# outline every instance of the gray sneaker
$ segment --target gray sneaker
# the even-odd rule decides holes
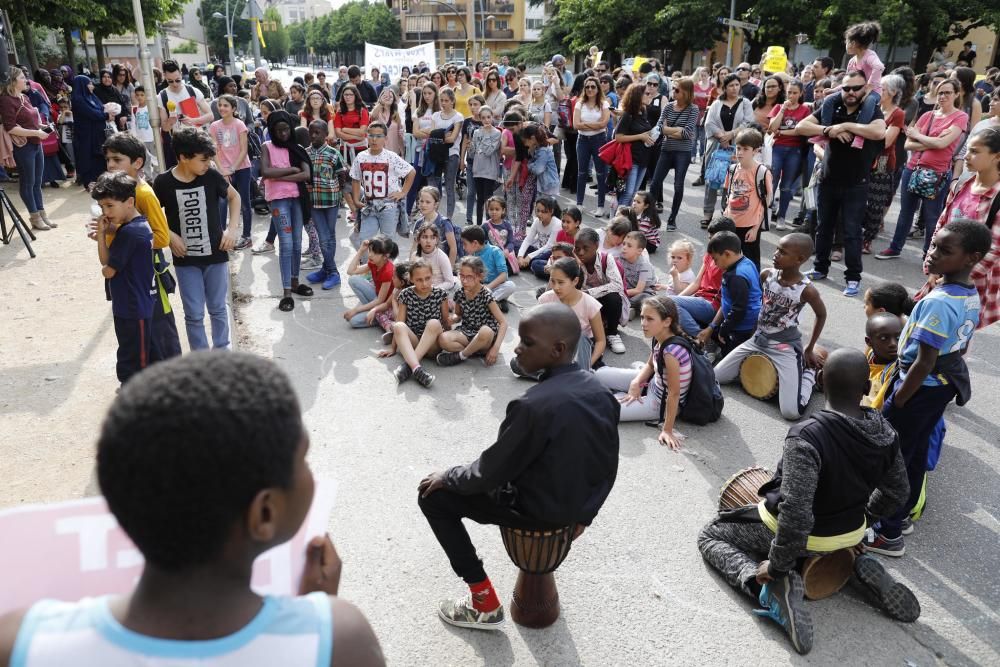
[[[893,580],[888,573],[875,557],[864,553],[856,559],[854,565],[854,571],[857,578],[877,599],[880,607],[890,616],[897,620],[905,622],[913,622],[919,618],[921,608],[915,595],[904,585]]]
[[[472,607],[471,598],[467,596],[456,600],[442,600],[439,605],[439,616],[447,623],[460,627],[484,630],[500,630],[505,623],[505,613],[502,605],[490,612],[480,612]]]
[[[764,609],[753,610],[755,615],[771,618],[781,626],[789,637],[796,651],[800,654],[806,654],[811,650],[813,641],[813,627],[810,615],[804,604],[804,586],[800,575],[793,569],[784,577],[773,580],[764,585],[759,597],[759,602]]]
[[[422,367],[418,367],[412,374],[413,379],[425,388],[429,388],[435,378],[435,376],[428,373]]]
[[[404,363],[399,365],[394,371],[393,373],[398,383],[402,383],[409,379],[413,374],[413,372],[408,365]]]
[[[441,351],[436,357],[436,361],[439,366],[452,366],[460,364],[463,361],[459,355],[459,352],[453,352]]]

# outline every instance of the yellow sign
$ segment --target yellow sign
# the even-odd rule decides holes
[[[784,47],[780,46],[768,46],[763,60],[762,69],[766,72],[770,73],[785,72],[788,62],[786,53]]]
[[[266,44],[264,39],[260,20],[254,19],[256,25],[256,29],[257,35],[260,41],[261,46],[266,48]]]
[[[632,72],[638,72],[641,65],[650,59],[640,56],[636,56],[633,61],[632,66]]]

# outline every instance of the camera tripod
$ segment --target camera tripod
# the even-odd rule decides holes
[[[31,244],[32,240],[37,239],[18,212],[4,189],[0,187],[0,235],[5,246],[9,244],[16,229],[31,258],[35,258],[36,254]],[[6,214],[10,215],[11,229],[7,228]]]

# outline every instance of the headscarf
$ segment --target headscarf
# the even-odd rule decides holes
[[[95,88],[94,93],[98,99],[104,103],[108,103],[112,102],[120,104],[122,103],[120,92],[114,86],[114,79],[111,71],[107,69],[101,69],[98,76],[98,81],[94,84]],[[111,77],[112,83],[108,85],[102,84],[102,79],[105,74]]]
[[[290,165],[294,167],[308,167],[312,174],[312,163],[305,149],[296,142],[294,132],[296,124],[291,115],[287,111],[280,109],[269,113],[267,120],[267,127],[271,143],[276,146],[288,150]],[[304,182],[298,182],[299,198],[304,220],[308,220],[311,215],[311,196]],[[289,139],[285,141],[278,140],[275,131],[276,125],[281,122],[287,123],[289,127]]]
[[[75,111],[79,110],[85,107],[91,108],[103,116],[104,114],[104,105],[96,95],[88,90],[88,84],[93,83],[89,76],[81,75],[77,75],[73,80],[71,100],[71,108]]]

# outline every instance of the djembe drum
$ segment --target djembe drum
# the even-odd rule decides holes
[[[530,530],[499,526],[503,542],[510,559],[519,569],[511,604],[511,618],[520,625],[533,628],[544,628],[553,624],[559,616],[559,599],[553,573],[567,556],[572,542],[578,534],[576,524],[562,528],[551,530]]]
[[[819,556],[812,556],[802,560],[799,567],[803,580],[806,598],[813,600],[819,600],[838,592],[852,576],[855,555],[852,549],[845,548]],[[758,504],[762,498],[758,493],[760,487],[772,479],[772,473],[761,466],[752,466],[739,471],[729,478],[720,490],[719,510],[730,510],[745,506]]]
[[[763,400],[768,400],[778,393],[778,373],[773,363],[766,355],[755,353],[747,356],[740,365],[739,375],[741,384],[746,393],[753,397]]]

